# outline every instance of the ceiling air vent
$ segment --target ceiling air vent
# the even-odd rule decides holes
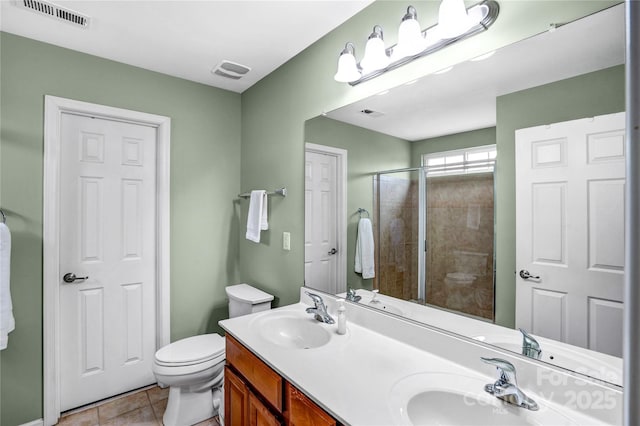
[[[19,7],[63,21],[84,28],[88,27],[91,19],[87,16],[67,8],[42,0],[15,0],[15,4]]]
[[[251,70],[251,68],[231,61],[224,60],[210,71],[213,73],[213,74],[232,79],[237,80],[241,78]]]
[[[384,115],[384,113],[376,111],[369,109],[364,109],[359,112],[369,117],[375,118],[380,117]]]

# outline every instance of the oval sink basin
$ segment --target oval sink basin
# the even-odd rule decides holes
[[[309,349],[321,347],[329,342],[331,338],[330,333],[315,320],[313,318],[309,318],[291,315],[270,315],[262,318],[256,324],[260,329],[261,336],[272,343],[290,349]]]
[[[491,381],[475,377],[446,373],[420,373],[403,378],[392,387],[389,403],[398,425],[474,425],[479,424],[497,426],[541,425],[575,425],[579,424],[563,414],[546,406],[537,400],[541,408],[537,411],[532,411],[508,404],[485,392],[483,386]]]

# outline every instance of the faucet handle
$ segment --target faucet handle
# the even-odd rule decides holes
[[[536,359],[540,359],[541,357],[542,351],[540,347],[539,343],[536,339],[521,328],[518,329],[522,333],[523,339],[522,350],[522,354],[531,358]]]
[[[499,381],[503,383],[507,383],[517,385],[516,376],[516,370],[514,365],[508,361],[498,358],[489,358],[481,357],[481,360],[486,363],[495,366],[498,372],[499,376]]]
[[[305,290],[305,294],[306,294],[311,298],[314,303],[315,306],[317,307],[323,304],[323,299],[318,295],[317,294],[306,291]]]

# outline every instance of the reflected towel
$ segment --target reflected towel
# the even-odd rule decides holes
[[[267,215],[268,209],[268,197],[265,190],[255,190],[251,192],[249,210],[247,220],[247,224],[246,239],[258,243],[260,242],[260,234],[261,230],[268,230],[268,219]]]
[[[10,290],[10,266],[11,244],[11,235],[8,227],[4,223],[0,223],[0,350],[5,349],[8,343],[8,334],[15,329],[15,323],[12,311],[12,304]]]
[[[361,273],[363,279],[370,279],[375,277],[374,250],[374,242],[371,222],[369,218],[360,218],[358,225],[358,230],[356,244],[355,262],[354,269],[356,273]]]

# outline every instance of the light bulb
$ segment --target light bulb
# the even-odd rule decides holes
[[[439,19],[437,27],[438,35],[441,39],[447,39],[454,38],[463,34],[469,30],[475,24],[468,16],[463,0],[442,0],[439,10]]]
[[[340,55],[338,63],[338,69],[334,77],[335,80],[339,82],[352,82],[360,79],[361,75],[358,69],[356,59],[354,53],[354,47],[352,43],[347,43]]]
[[[403,18],[398,31],[398,42],[393,51],[394,61],[405,57],[415,55],[423,51],[426,47],[426,43],[421,30],[419,22],[417,20],[417,12],[413,6],[409,6],[406,13]]]
[[[375,25],[372,33],[369,37],[365,49],[365,53],[360,65],[363,71],[363,74],[367,74],[384,68],[389,65],[390,59],[386,52],[384,44],[382,28],[377,25]]]

